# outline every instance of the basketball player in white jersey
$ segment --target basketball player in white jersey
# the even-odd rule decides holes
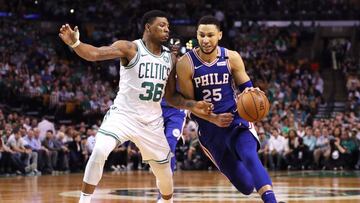
[[[169,34],[169,23],[164,12],[155,10],[145,13],[142,20],[143,38],[132,42],[121,40],[114,42],[111,46],[96,47],[79,41],[79,28],[75,27],[73,31],[68,24],[61,26],[59,35],[62,40],[68,45],[81,57],[89,61],[99,61],[120,58],[121,62],[119,90],[112,106],[105,116],[103,122],[98,131],[95,147],[87,164],[84,175],[80,203],[90,202],[93,193],[102,176],[104,163],[111,151],[117,146],[129,140],[135,143],[140,150],[144,161],[148,162],[156,178],[156,182],[162,197],[160,202],[172,202],[173,186],[172,173],[169,162],[171,156],[170,149],[164,134],[164,128],[160,101],[164,94],[169,104],[178,108],[183,108],[198,114],[208,114],[212,104],[201,101],[186,100],[179,94],[175,92],[175,69],[172,70],[176,59],[162,44],[168,40]]]

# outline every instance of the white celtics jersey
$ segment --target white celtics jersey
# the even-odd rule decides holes
[[[120,67],[120,73],[119,90],[113,104],[122,112],[123,112],[129,116],[134,117],[144,123],[149,123],[162,117],[162,112],[160,104],[162,96],[164,95],[166,82],[172,68],[171,54],[167,48],[163,46],[163,51],[161,55],[157,56],[151,53],[146,47],[141,39],[133,41],[136,43],[138,51],[134,58],[130,61],[128,65]]]

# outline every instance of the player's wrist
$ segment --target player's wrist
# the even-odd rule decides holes
[[[74,49],[75,48],[81,44],[79,43],[81,43],[79,39],[77,39],[77,41],[71,45],[69,45],[70,47]]]
[[[184,106],[185,108],[185,110],[188,110],[192,112],[196,109],[195,108],[196,102],[192,101],[186,101]]]
[[[240,92],[240,93],[244,91],[246,88],[250,88],[253,87],[252,81],[250,80],[246,82],[239,85],[238,88]]]

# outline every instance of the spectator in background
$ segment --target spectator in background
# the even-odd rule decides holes
[[[342,170],[345,162],[344,156],[342,156],[346,153],[346,149],[343,148],[340,143],[340,138],[338,137],[333,138],[335,139],[330,139],[330,146],[331,150],[330,152],[330,156],[329,160],[325,162],[325,166],[324,169],[333,170],[338,170],[338,169]]]
[[[38,153],[38,169],[43,173],[47,174],[51,174],[52,173],[51,156],[51,155],[48,149],[42,145],[42,141],[40,139],[40,130],[37,128],[33,128],[33,133],[34,135],[31,142],[32,142],[31,146],[34,148],[32,149]]]
[[[183,132],[182,141],[180,141],[178,142],[176,147],[175,154],[177,162],[176,169],[184,170],[185,168],[185,161],[187,160],[188,152],[190,147],[191,137],[190,135],[191,131],[195,131],[195,129],[193,128],[191,129],[187,126],[189,125],[185,125]]]
[[[55,145],[55,141],[54,137],[53,132],[52,130],[47,130],[46,133],[46,135],[43,141],[42,140],[42,145],[43,145],[47,154],[47,155],[50,159],[46,160],[49,162],[45,165],[48,166],[49,166],[49,171],[47,171],[45,172],[50,172],[57,171],[58,151]]]
[[[319,73],[320,72],[317,72],[316,71],[315,76],[312,81],[312,83],[315,87],[315,88],[318,92],[322,94],[324,90],[324,82]]]
[[[34,173],[37,175],[41,175],[41,172],[37,169],[39,168],[38,163],[42,163],[43,161],[43,155],[41,155],[41,142],[34,137],[35,135],[34,130],[30,129],[29,131],[28,129],[27,135],[23,137],[24,146],[27,148],[32,150],[32,153],[36,153],[37,160],[35,160],[34,159],[33,164],[35,164],[34,168]]]
[[[69,150],[66,143],[63,142],[65,137],[65,135],[63,132],[59,131],[55,139],[54,140],[54,147],[58,153],[58,158],[56,168],[57,170],[62,171],[68,172],[69,170]]]
[[[16,152],[12,150],[4,142],[2,137],[0,137],[0,174],[5,173],[9,174],[13,172],[11,169],[13,168],[16,170],[20,171],[25,174],[25,169],[23,164],[19,157],[16,156]]]
[[[38,127],[38,119],[36,118],[32,118],[31,123],[31,128],[33,128],[33,129]]]
[[[330,153],[329,136],[328,130],[327,128],[323,128],[321,133],[319,128],[317,128],[316,130],[315,128],[315,133],[316,141],[314,153],[314,160],[315,168],[319,169],[322,168],[322,164],[320,163],[320,159],[323,158],[325,162],[327,160],[329,159]]]
[[[82,147],[83,146],[81,142],[81,137],[80,133],[77,132],[74,136],[74,140],[73,141],[69,143],[68,147],[70,151],[70,168],[71,172],[78,172],[83,170],[85,165],[85,161],[86,155],[85,157],[84,151]]]
[[[292,156],[294,159],[289,162],[290,167],[288,167],[288,168],[297,170],[302,169],[302,170],[307,168],[310,164],[310,162],[311,158],[307,157],[310,155],[309,151],[308,146],[303,143],[303,138],[299,137],[298,140],[298,144],[293,151],[293,155]]]
[[[82,153],[84,158],[83,163],[84,161],[84,168],[85,166],[85,165],[87,162],[90,155],[90,154],[87,148],[87,137],[86,135],[82,135],[81,138],[81,145]]]
[[[95,138],[97,131],[98,127],[96,125],[91,128],[93,129],[87,129],[87,143],[86,147],[89,154],[91,154],[95,145],[96,138]]]
[[[269,145],[269,141],[266,137],[264,129],[262,127],[257,131],[258,133],[260,144],[260,149],[258,150],[258,154],[260,159],[262,163],[265,167],[268,167],[268,162],[270,154]]]
[[[131,158],[130,154],[128,157],[128,147],[129,143],[127,142],[119,146],[110,153],[108,158],[105,164],[105,168],[106,170],[115,171],[120,171],[125,170],[128,164],[128,158],[131,159]],[[136,171],[138,165],[136,165],[136,169],[134,168]],[[133,166],[133,164],[130,165]]]
[[[27,131],[29,131],[31,129],[31,125],[30,118],[29,117],[25,117],[24,121],[23,126],[26,130]]]
[[[358,170],[360,169],[360,123],[358,123],[357,126],[357,128],[354,128],[353,131],[354,134],[353,134],[357,141],[358,149],[358,155],[357,162],[355,166],[355,169]]]
[[[269,152],[270,150],[269,159],[270,169],[274,170],[277,169],[281,169],[284,158],[285,147],[287,143],[284,137],[280,135],[279,129],[275,128],[273,128],[271,132],[272,132],[271,136],[269,140]],[[275,160],[277,162],[274,162],[274,158]]]
[[[304,155],[304,157],[309,160],[306,160],[306,162],[308,167],[311,167],[311,164],[313,160],[313,155],[316,143],[316,138],[313,134],[313,131],[311,127],[309,126],[307,126],[305,130],[305,134],[303,138],[303,144],[307,146],[308,152],[309,154]]]
[[[299,143],[298,142],[298,138],[299,138],[295,129],[290,129],[288,135],[287,144],[286,142],[285,149],[285,154],[284,152],[285,159],[287,166],[288,169],[291,169],[292,166],[295,162],[295,155],[294,150],[298,147]]]
[[[22,161],[22,165],[24,166],[24,169],[27,174],[31,174],[34,173],[34,170],[37,169],[37,153],[33,153],[31,149],[29,148],[25,148],[23,140],[20,133],[20,128],[16,127],[15,129],[14,127],[13,133],[9,138],[7,141],[7,144],[14,153],[15,151],[15,156]]]
[[[37,127],[40,131],[40,139],[43,140],[44,140],[46,135],[48,131],[51,131],[53,135],[54,135],[56,131],[55,130],[54,124],[48,120],[46,116],[43,116],[42,120],[38,123]]]
[[[189,130],[191,131],[190,135],[191,139],[190,146],[189,150],[187,154],[187,159],[185,162],[185,170],[207,170],[212,169],[213,165],[209,159],[204,153],[201,147],[201,145],[198,138],[198,132],[194,130]]]
[[[344,152],[340,151],[342,156],[344,157],[344,163],[343,167],[346,169],[353,169],[353,167],[356,163],[357,153],[358,155],[357,146],[355,140],[355,139],[350,137],[350,133],[347,128],[346,130],[343,130],[340,139],[340,144],[343,148],[345,150]]]
[[[127,169],[130,170],[137,170],[142,167],[140,167],[140,166],[142,159],[141,154],[139,150],[136,145],[132,142],[128,142],[127,145],[128,163]],[[148,166],[144,167],[147,168]]]

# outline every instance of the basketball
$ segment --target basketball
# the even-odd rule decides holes
[[[253,90],[255,91],[249,91],[245,93],[241,93],[238,98],[237,105],[237,109],[240,116],[241,117],[246,120],[250,122],[254,122],[262,120],[268,113],[270,108],[270,105],[268,100],[266,96],[263,92],[258,90]]]

